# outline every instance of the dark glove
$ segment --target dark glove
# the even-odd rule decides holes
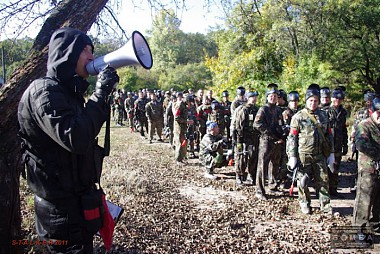
[[[95,88],[95,94],[100,97],[102,98],[106,98],[112,91],[117,85],[119,81],[119,77],[115,69],[109,65],[105,68],[99,73]]]
[[[346,155],[348,152],[348,146],[343,146],[342,149],[342,155]]]

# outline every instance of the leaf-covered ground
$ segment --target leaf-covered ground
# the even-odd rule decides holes
[[[111,127],[111,155],[105,159],[102,184],[108,199],[126,209],[115,229],[113,246],[110,253],[337,253],[358,253],[359,250],[348,249],[344,250],[331,249],[329,229],[334,225],[351,225],[354,195],[348,189],[353,186],[354,164],[344,161],[342,168],[340,191],[344,199],[332,199],[333,215],[326,215],[319,212],[318,201],[314,196],[312,204],[313,211],[311,215],[300,214],[296,197],[290,197],[287,192],[270,196],[267,201],[255,200],[255,186],[235,187],[234,172],[232,167],[217,169],[218,180],[212,181],[203,177],[204,170],[195,159],[189,160],[188,166],[177,166],[174,162],[174,153],[167,141],[162,143],[155,141],[151,144],[140,138],[139,133],[131,133],[128,127]],[[21,190],[24,238],[35,238],[33,207],[33,198],[26,186],[25,180],[21,180]],[[95,253],[105,253],[105,249],[100,238],[95,236]],[[31,253],[41,253],[37,245],[25,249]],[[374,249],[367,249],[359,252],[378,252],[380,249],[376,243]]]

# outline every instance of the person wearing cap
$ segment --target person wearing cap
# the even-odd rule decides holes
[[[331,99],[331,92],[329,87],[323,87],[321,88],[320,89],[320,105],[319,107],[323,110],[324,108],[328,108],[330,107]]]
[[[138,94],[138,98],[134,103],[134,108],[135,116],[138,122],[138,124],[140,135],[142,139],[145,139],[144,127],[147,133],[149,132],[148,125],[148,121],[146,117],[146,104],[149,102],[145,95],[143,91],[139,91]]]
[[[258,154],[259,134],[253,127],[255,118],[259,108],[258,108],[256,104],[258,93],[256,92],[249,92],[247,95],[247,103],[238,107],[235,114],[235,124],[237,135],[237,142],[235,152],[235,163],[236,181],[236,185],[242,185],[245,180],[246,184],[253,185],[256,177],[257,160]],[[246,167],[248,170],[248,174],[245,176]]]
[[[171,100],[171,95],[170,91],[165,91],[163,101],[163,106],[165,112],[166,110],[168,105]]]
[[[212,180],[218,179],[214,174],[214,170],[216,167],[220,167],[223,161],[223,142],[224,142],[222,137],[219,133],[219,128],[216,122],[208,121],[206,124],[207,133],[203,137],[200,143],[199,162],[206,168],[204,176]]]
[[[177,97],[176,101],[173,105],[172,108],[174,119],[174,124],[173,133],[174,135],[173,140],[175,147],[175,160],[178,165],[183,165],[188,164],[185,162],[187,150],[187,143],[185,135],[188,124],[192,124],[192,120],[188,120],[187,106],[183,98],[183,93],[178,91],[176,95]]]
[[[289,134],[287,138],[287,145],[288,165],[291,170],[297,170],[298,199],[302,213],[307,214],[311,212],[310,204],[311,200],[308,184],[312,176],[314,179],[314,185],[316,190],[319,194],[320,210],[325,213],[332,213],[330,202],[328,171],[328,163],[330,169],[333,169],[334,159],[333,135],[329,123],[328,115],[318,107],[320,94],[319,90],[316,88],[309,87],[305,94],[306,103],[305,108],[295,114],[291,120]]]
[[[164,111],[162,103],[158,101],[156,93],[150,93],[150,102],[147,103],[145,107],[146,116],[148,121],[149,129],[149,143],[151,144],[153,141],[154,134],[156,133],[158,137],[157,141],[162,142],[162,129],[164,121]]]
[[[339,182],[339,178],[338,174],[342,158],[342,156],[347,154],[348,150],[348,136],[346,122],[347,116],[347,112],[342,103],[343,103],[345,96],[345,92],[342,87],[334,89],[331,94],[331,102],[330,111],[333,111],[334,120],[330,122],[332,129],[334,140],[334,153],[335,157],[334,170],[329,170],[329,186],[330,196],[341,197],[337,192]]]
[[[254,121],[254,127],[260,134],[258,164],[256,178],[256,198],[264,200],[267,199],[266,195],[265,184],[266,176],[268,176],[268,185],[269,189],[268,192],[275,193],[277,189],[281,156],[281,147],[284,141],[283,138],[283,132],[282,128],[283,124],[282,119],[282,112],[280,108],[276,106],[278,98],[278,93],[277,84],[272,83],[267,86],[266,95],[266,103],[264,106],[260,107]]]
[[[359,151],[358,168],[358,174],[356,196],[354,205],[353,220],[353,225],[362,227],[367,226],[372,227],[375,232],[380,232],[380,152],[380,97],[375,97],[372,102],[371,116],[365,119],[358,124],[355,135],[357,151]]]
[[[231,141],[230,127],[231,123],[231,103],[229,100],[229,94],[227,90],[226,90],[222,92],[222,100],[220,104],[221,105],[224,117],[224,122],[225,130],[227,141],[229,144]]]
[[[119,82],[119,78],[114,68],[108,66],[99,73],[94,92],[86,102],[84,94],[90,84],[85,80],[90,76],[85,66],[94,60],[93,53],[94,47],[90,38],[84,32],[68,27],[55,30],[50,37],[46,77],[34,80],[25,91],[18,106],[19,135],[22,140],[22,147],[23,167],[26,171],[28,186],[34,194],[35,222],[36,232],[41,242],[64,243],[60,245],[50,244],[40,245],[42,253],[93,253],[93,237],[99,230],[104,233],[102,225],[109,226],[105,221],[105,216],[110,213],[99,214],[99,211],[109,211],[102,205],[103,193],[100,187],[100,177],[104,151],[97,143],[97,137],[103,125],[110,116],[110,108],[108,97]],[[106,246],[108,251],[113,239],[109,238]],[[112,237],[112,232],[108,232]],[[90,200],[95,202],[86,202]]]

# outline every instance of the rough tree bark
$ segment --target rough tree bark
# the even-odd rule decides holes
[[[17,240],[22,238],[21,233],[21,221],[19,187],[19,182],[21,167],[20,142],[17,133],[18,129],[17,112],[18,103],[22,95],[32,80],[44,76],[46,72],[46,65],[49,39],[53,31],[61,27],[72,27],[84,31],[88,31],[100,12],[109,0],[65,0],[54,11],[46,21],[42,27],[36,39],[31,53],[26,64],[15,71],[5,86],[0,91],[0,111],[2,115],[0,123],[0,217],[0,253],[21,253],[22,251],[18,246],[12,245],[12,240]]]

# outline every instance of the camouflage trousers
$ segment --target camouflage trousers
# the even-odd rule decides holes
[[[301,207],[304,206],[310,206],[311,201],[311,197],[308,185],[302,186],[300,181],[307,175],[309,179],[314,178],[314,185],[317,193],[319,193],[319,198],[321,211],[325,212],[329,212],[331,210],[329,190],[328,187],[328,177],[326,159],[322,154],[318,155],[306,154],[300,154],[300,169],[297,174],[298,199]]]
[[[213,173],[214,168],[220,166],[217,161],[217,156],[223,156],[223,151],[217,151],[219,152],[205,154],[200,157],[199,159],[202,165],[205,166],[208,173]]]
[[[328,170],[329,178],[329,189],[330,193],[337,190],[339,182],[339,177],[338,175],[341,162],[342,158],[342,152],[335,152],[334,155],[335,155],[334,172],[333,174],[330,170]]]
[[[153,140],[153,137],[155,133],[156,133],[159,139],[162,139],[162,133],[163,123],[164,122],[155,120],[153,121],[149,121],[149,136],[150,140]]]
[[[380,217],[380,181],[379,176],[377,172],[369,172],[360,170],[358,174],[357,185],[357,192],[354,206],[353,219],[353,226],[369,226],[371,222],[375,222],[379,223]]]
[[[260,138],[259,147],[258,160],[258,164],[256,176],[256,192],[258,193],[265,194],[265,182],[268,175],[272,175],[272,179],[268,179],[268,185],[270,189],[275,189],[277,185],[277,179],[279,171],[280,162],[281,156],[281,146],[275,143],[271,140],[264,138]],[[267,172],[270,171],[270,173]]]
[[[186,140],[184,131],[179,131],[178,133],[178,128],[174,127],[174,132],[173,141],[175,148],[175,161],[180,162],[181,162],[186,158],[187,150],[187,145],[183,142]]]

